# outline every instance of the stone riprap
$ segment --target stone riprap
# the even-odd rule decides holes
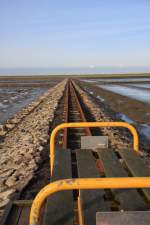
[[[22,190],[28,183],[34,175],[34,171],[38,168],[38,164],[41,162],[40,154],[44,147],[42,146],[48,141],[49,137],[48,133],[49,131],[49,125],[53,120],[55,111],[57,107],[58,103],[62,96],[64,91],[67,80],[64,80],[52,88],[51,88],[41,96],[35,101],[16,115],[11,119],[3,126],[1,126],[1,137],[5,136],[4,137],[0,144],[0,211],[9,202],[11,197],[17,192]]]

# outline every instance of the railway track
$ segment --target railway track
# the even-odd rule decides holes
[[[91,112],[87,109],[85,102],[81,99],[79,94],[75,87],[73,82],[71,81],[70,81],[67,86],[66,93],[65,92],[64,111],[64,115],[63,122],[86,122],[95,121],[93,116]],[[78,128],[68,129],[64,129],[63,138],[63,148],[69,148],[73,150],[76,149],[80,149],[81,145],[80,140],[82,135],[83,136],[101,135],[101,132],[99,128],[92,128],[88,127],[86,128]]]
[[[67,85],[65,96],[64,107],[64,122],[85,122],[87,121],[82,107],[76,91],[74,87],[72,82],[70,81]],[[90,135],[91,137],[92,133],[90,129],[91,128],[81,128],[67,129],[68,128],[64,129],[63,136],[62,145],[64,149],[70,149],[71,151],[72,172],[72,177],[77,179],[78,175],[77,164],[76,153],[77,149],[80,149],[81,143],[80,144],[81,136]],[[79,224],[78,217],[78,203],[79,191],[75,190],[73,191],[74,201],[74,224]]]
[[[92,121],[93,117],[91,113],[89,111],[87,114],[87,109],[84,102],[83,102],[79,96],[79,94],[76,89],[73,82],[69,81],[66,87],[65,97],[64,101],[64,105],[63,122],[83,122]],[[70,149],[71,153],[72,176],[72,178],[78,178],[77,157],[77,151],[82,148],[81,147],[81,137],[84,136],[101,135],[101,133],[100,129],[96,128],[92,128],[86,127],[88,128],[74,128],[64,129],[62,136],[62,148],[65,149]],[[74,201],[74,212],[75,210],[74,217],[74,223],[75,225],[79,224],[79,213],[78,211],[79,191],[75,190],[73,191]],[[97,153],[93,151],[92,154],[93,159],[95,162],[95,166],[99,172],[103,173],[102,166],[99,158],[98,157]],[[108,190],[106,194],[110,194]]]
[[[52,125],[52,129],[58,124],[64,122],[86,122],[87,120],[84,110],[85,110],[85,105],[84,104],[79,97],[77,91],[74,86],[72,82],[73,81],[69,81],[66,86],[66,90],[64,94],[64,97],[59,104],[59,107],[56,113],[57,115],[57,122],[56,122]],[[80,144],[81,136],[87,136],[85,135],[91,136],[93,131],[89,128],[77,128],[73,129],[64,129],[62,133],[58,134],[56,146],[59,148],[68,149],[72,150],[71,151],[71,167],[72,174],[70,175],[74,178],[78,178],[77,164],[76,153],[77,149],[80,149]],[[49,183],[50,178],[49,169],[49,144],[46,144],[44,148],[45,148],[41,157],[43,157],[43,161],[39,167],[39,168],[36,173],[35,171],[35,176],[31,181],[24,189],[21,193],[19,199],[23,199],[21,200],[24,205],[24,200],[29,202],[31,198],[32,200],[40,190],[44,186]],[[78,219],[78,212],[77,208],[79,192],[77,191],[73,191],[74,201],[74,209],[75,211],[74,224],[79,224]],[[95,157],[94,153],[93,152],[93,157]]]
[[[91,178],[106,177],[117,177],[134,176],[140,174],[145,173],[150,175],[150,171],[146,170],[143,164],[140,164],[140,170],[135,162],[135,168],[126,154],[121,151],[112,151],[114,150],[96,152],[91,150],[87,151],[81,151],[81,136],[97,136],[102,134],[101,129],[97,128],[88,128],[70,128],[62,130],[57,137],[56,150],[55,155],[56,164],[54,164],[54,174],[50,179],[49,170],[49,161],[48,157],[49,151],[49,145],[45,145],[45,160],[43,164],[41,164],[35,179],[27,186],[25,191],[22,195],[22,203],[17,204],[16,211],[14,210],[10,217],[15,213],[16,216],[19,211],[18,221],[24,221],[21,223],[16,223],[15,219],[11,225],[17,225],[19,224],[24,225],[28,224],[28,219],[31,205],[31,201],[27,201],[28,204],[25,209],[21,206],[24,204],[24,199],[34,198],[39,191],[43,187],[51,181],[52,182],[60,179],[69,178],[86,178],[93,177]],[[105,190],[95,190],[91,191],[75,190],[72,192],[59,193],[58,197],[52,196],[47,202],[44,209],[45,211],[42,222],[46,225],[50,224],[49,222],[58,224],[58,220],[62,224],[66,225],[70,224],[74,225],[95,224],[95,213],[99,211],[108,211],[108,212],[124,210],[149,210],[150,206],[150,192],[143,189],[139,191],[137,189],[120,192],[109,189]],[[73,82],[69,80],[66,85],[65,92],[60,104],[61,106],[57,111],[57,117],[59,116],[57,123],[54,123],[52,129],[58,124],[64,122],[80,122],[93,121],[93,115],[87,108],[85,103],[81,97]],[[131,154],[131,155],[131,157],[134,163],[137,157]],[[4,223],[3,225],[9,225],[10,223]],[[66,215],[66,207],[68,211]],[[41,179],[43,181],[38,183]],[[131,200],[133,196],[134,201]],[[124,164],[120,161],[124,161]],[[133,167],[131,170],[131,164]],[[56,217],[56,213],[57,211],[57,219]]]
[[[78,97],[75,89],[72,83],[73,82],[69,82],[68,86],[67,84],[67,89],[65,98],[64,117],[64,122],[85,122],[87,121],[82,107],[80,101]],[[63,138],[63,144],[62,144],[64,149],[71,149],[72,158],[73,164],[73,168],[75,164],[76,158],[76,150],[81,148],[80,147],[81,143],[80,142],[81,136],[90,135],[88,136],[92,135],[90,128],[77,128],[71,129],[64,129]],[[75,177],[76,177],[76,173],[72,176]],[[73,171],[75,171],[74,167],[73,169]]]
[[[66,86],[66,90],[64,94],[64,97],[59,104],[59,106],[56,113],[57,115],[57,122],[55,119],[55,123],[52,126],[51,130],[57,125],[63,122],[86,122],[87,120],[84,110],[85,104],[79,99],[78,94],[72,82],[70,81],[69,81]],[[78,177],[77,171],[76,158],[76,150],[81,148],[81,136],[87,136],[85,135],[91,136],[95,133],[98,134],[97,129],[83,128],[75,128],[73,129],[65,129],[61,132],[58,134],[56,144],[57,148],[70,149],[71,149],[72,167],[72,177]],[[39,168],[35,177],[24,190],[21,195],[22,200],[23,198],[27,199],[34,198],[35,196],[42,187],[43,186],[47,184],[50,178],[49,173],[49,161],[48,157],[49,153],[49,144],[45,145],[44,155],[41,156],[44,158],[43,162]],[[46,182],[40,182],[42,176],[44,181]],[[93,156],[96,157],[96,153],[93,152]],[[99,133],[100,135],[100,130]]]

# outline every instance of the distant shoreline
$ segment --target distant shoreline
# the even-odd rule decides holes
[[[119,74],[116,73],[112,74],[82,74],[64,75],[65,74],[59,75],[61,74],[53,75],[44,75],[46,74],[40,75],[7,75],[0,75],[0,81],[3,80],[7,80],[5,81],[12,80],[17,80],[15,79],[24,80],[31,80],[40,79],[44,80],[55,79],[74,78],[106,78],[125,78],[130,77],[128,78],[137,77],[142,78],[146,77],[150,77],[150,73],[117,73]]]
[[[139,75],[139,74],[143,76],[150,74],[150,67],[96,67],[92,68],[88,67],[60,67],[56,68],[0,68],[0,77],[5,76],[5,77],[22,76],[48,76],[48,75],[55,76],[81,76],[113,76],[133,75]]]

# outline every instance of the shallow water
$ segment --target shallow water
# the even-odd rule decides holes
[[[150,139],[150,125],[144,124],[143,124],[139,126],[139,132],[143,134],[149,141]]]
[[[123,86],[119,85],[97,85],[97,87],[99,87],[105,90],[107,90],[115,93],[120,94],[124,96],[126,96],[130,98],[138,100],[143,102],[146,103],[150,104],[150,90],[142,90],[130,87]]]
[[[118,78],[113,78],[109,79],[105,78],[99,78],[95,79],[82,79],[83,81],[91,83],[96,83],[103,82],[107,83],[107,82],[113,83],[120,82],[118,83],[132,82],[130,83],[135,82],[150,82],[150,78],[120,78],[122,79]]]
[[[134,122],[134,121],[130,119],[127,115],[120,113],[118,113],[117,116],[118,118],[130,124],[133,124]]]
[[[130,124],[135,125],[135,126],[137,129],[138,133],[142,135],[149,141],[150,141],[150,125],[146,124],[140,124],[136,123],[132,120],[126,115],[121,113],[118,113],[117,116],[118,118]]]
[[[120,82],[148,82],[149,81],[150,83],[150,78],[123,78],[121,79],[117,78],[115,79],[107,79],[107,81],[112,82],[117,82],[115,81]],[[104,82],[104,79],[103,80]]]
[[[144,84],[146,83],[142,84],[128,84],[129,87],[130,85],[133,86],[141,88],[145,88],[150,89],[150,83]]]
[[[89,83],[96,83],[97,81],[93,79],[85,79],[81,80]]]
[[[102,102],[106,101],[100,96],[95,97],[100,100]]]
[[[16,113],[20,111],[20,110],[31,102],[46,91],[48,89],[44,88],[0,88],[0,123],[4,123],[7,119],[11,117]]]

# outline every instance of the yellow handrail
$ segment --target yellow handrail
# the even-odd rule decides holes
[[[61,180],[51,183],[46,186],[38,193],[33,202],[32,205],[30,213],[30,220],[29,224],[32,225],[38,225],[40,212],[42,205],[48,196],[56,192],[64,190],[83,189],[116,189],[137,188],[150,188],[150,177],[128,177],[126,178],[93,178],[79,179],[81,178],[75,179],[69,179]]]
[[[123,127],[129,129],[133,136],[133,149],[136,151],[138,151],[139,147],[139,141],[137,132],[135,128],[131,125],[127,123],[123,122],[76,122],[72,123],[63,123],[54,128],[51,134],[50,141],[50,168],[51,176],[53,172],[54,158],[54,153],[55,139],[57,132],[61,130],[61,129],[68,128],[76,128],[83,127],[81,128],[92,127]]]

